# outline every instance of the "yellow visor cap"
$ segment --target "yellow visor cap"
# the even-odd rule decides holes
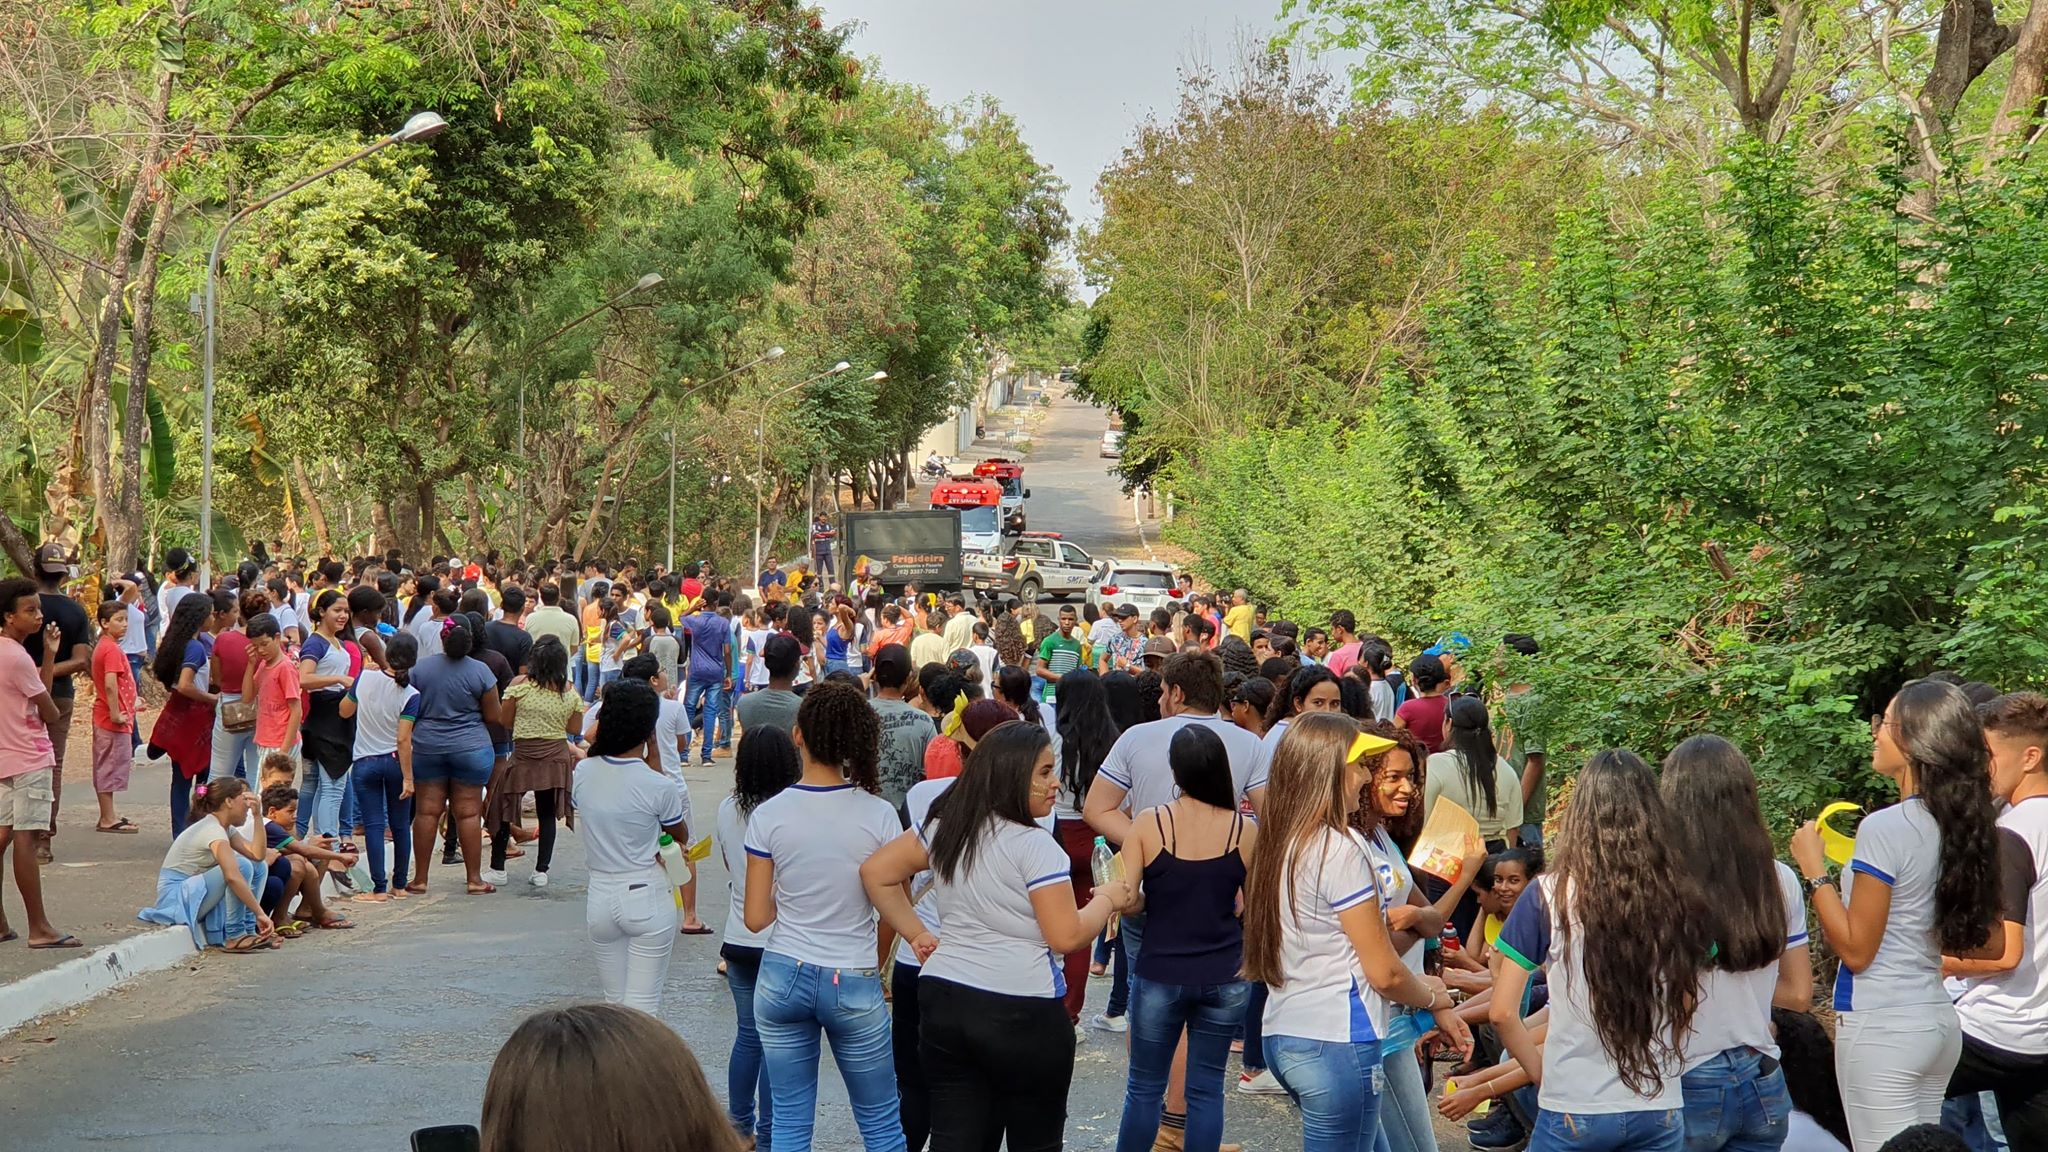
[[[1354,740],[1347,755],[1346,763],[1354,763],[1366,757],[1383,753],[1395,747],[1395,741],[1374,734],[1362,732]]]

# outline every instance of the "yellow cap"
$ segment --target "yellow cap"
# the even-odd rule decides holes
[[[1347,755],[1346,763],[1354,763],[1366,757],[1383,753],[1395,747],[1396,741],[1370,733],[1361,732],[1354,740]]]

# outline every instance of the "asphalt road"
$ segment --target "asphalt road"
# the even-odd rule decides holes
[[[1116,461],[1100,456],[1101,435],[1110,425],[1107,411],[1054,392],[1050,409],[1032,435],[1025,476],[1031,496],[1027,504],[1028,525],[1034,531],[1057,531],[1099,558],[1111,555],[1142,560],[1146,554],[1128,501],[1113,471]]]

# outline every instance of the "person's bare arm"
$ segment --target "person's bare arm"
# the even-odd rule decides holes
[[[1994,955],[1984,956],[1982,951],[1960,955],[1943,955],[1942,970],[1944,977],[1980,977],[1996,975],[2016,969],[2024,957],[2025,945],[2025,923],[2002,920],[1985,946],[1985,951],[1995,947],[1999,950]]]
[[[1132,826],[1131,818],[1121,809],[1128,795],[1127,790],[1098,772],[1084,801],[1083,820],[1111,844],[1120,846],[1129,838]]]
[[[110,722],[118,726],[125,726],[129,719],[121,707],[119,687],[120,678],[118,673],[109,671],[102,676],[103,683],[100,689],[106,702]]]
[[[750,932],[764,932],[774,923],[777,911],[774,893],[774,865],[772,859],[755,853],[749,849],[743,901],[743,921]]]
[[[1814,993],[1809,943],[1803,942],[1786,949],[1781,958],[1771,1006],[1801,1012],[1811,1012]]]
[[[888,927],[908,942],[922,963],[939,945],[939,939],[925,928],[916,913],[907,884],[917,873],[930,867],[928,853],[916,832],[907,830],[875,851],[861,866],[860,875],[870,900]]]
[[[194,701],[211,706],[217,702],[218,697],[198,687],[196,670],[189,667],[181,669],[180,677],[176,690],[178,694]]]

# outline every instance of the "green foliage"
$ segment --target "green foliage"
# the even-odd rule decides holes
[[[1792,150],[1748,145],[1729,162],[1726,193],[1709,210],[1693,181],[1673,179],[1634,222],[1595,197],[1564,213],[1546,258],[1532,265],[1475,256],[1433,309],[1414,375],[1388,374],[1369,409],[1224,437],[1166,474],[1180,511],[1173,531],[1216,585],[1258,588],[1285,614],[1316,620],[1340,605],[1410,646],[1459,628],[1489,649],[1505,631],[1534,633],[1544,654],[1517,671],[1538,687],[1561,766],[1603,745],[1626,744],[1655,757],[1689,733],[1713,729],[1742,745],[1761,768],[1769,810],[1781,820],[1810,813],[1822,799],[1869,793],[1867,716],[1904,680],[1943,665],[2009,688],[2042,682],[2048,585],[2038,560],[2048,539],[2040,470],[2048,402],[2041,389],[2048,180],[2028,172],[1956,199],[1933,227],[1912,229],[1892,211],[1898,189],[1880,179],[1833,199],[1818,196]]]

